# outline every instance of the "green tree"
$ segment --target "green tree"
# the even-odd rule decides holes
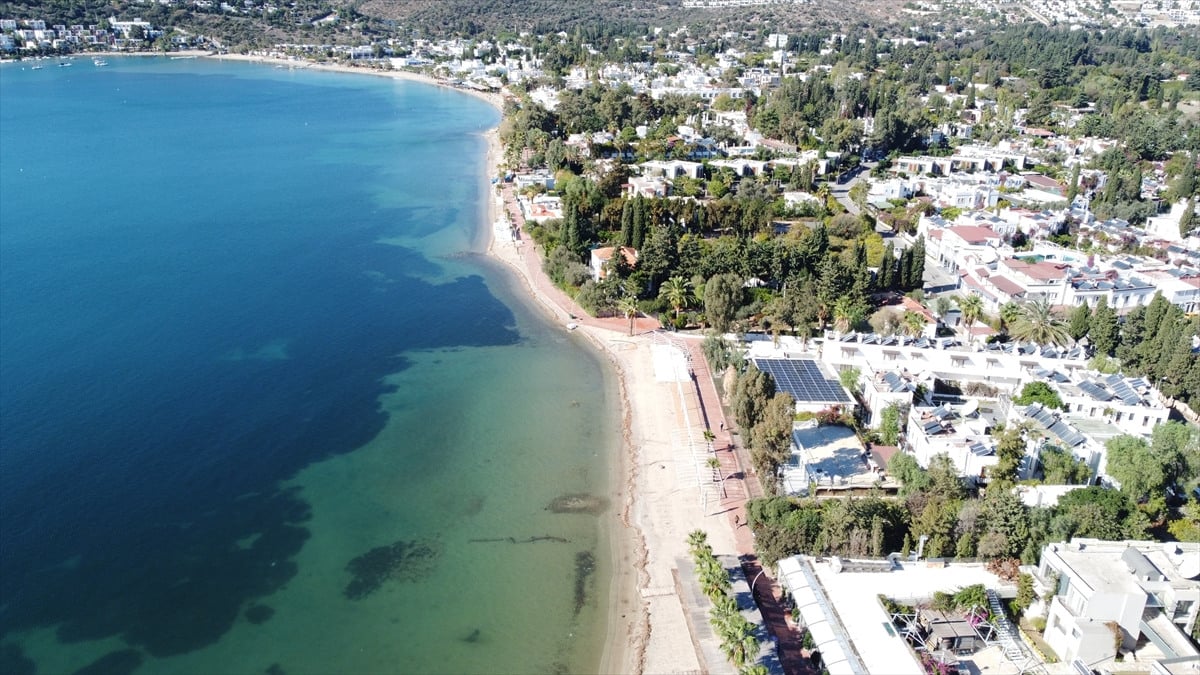
[[[1077,341],[1086,336],[1090,327],[1091,312],[1090,308],[1086,303],[1082,303],[1071,312],[1068,328],[1069,335],[1072,339]]]
[[[848,367],[839,371],[838,375],[840,384],[854,394],[858,393],[860,388],[859,383],[861,376],[861,370],[856,367]]]
[[[1106,443],[1107,455],[1107,465],[1106,472],[1120,483],[1122,492],[1134,500],[1161,492],[1167,481],[1162,460],[1153,454],[1150,444],[1136,436],[1124,435],[1112,438]]]
[[[1200,476],[1200,430],[1184,423],[1172,421],[1160,424],[1153,429],[1151,441],[1151,452],[1163,467],[1164,481],[1166,485],[1187,484]]]
[[[1011,488],[1016,482],[1021,461],[1025,453],[1025,441],[1020,427],[1009,427],[1000,432],[996,437],[998,462],[989,471],[991,486],[1004,490]]]
[[[1144,537],[1147,521],[1124,490],[1116,491],[1097,486],[1092,486],[1071,491],[1060,497],[1051,527],[1054,536],[1067,540],[1076,536],[1115,540],[1128,538],[1133,539]]]
[[[982,506],[981,518],[985,524],[985,536],[993,535],[988,552],[984,552],[984,538],[980,539],[979,554],[991,557],[1014,557],[1019,556],[1029,536],[1029,523],[1027,510],[1020,498],[1011,489],[989,490]]]
[[[1014,302],[1010,301],[1000,306],[999,311],[999,330],[1004,333],[1011,334],[1012,327],[1018,320],[1022,313],[1022,306]]]
[[[900,496],[905,496],[926,491],[930,486],[932,482],[928,474],[919,464],[913,456],[904,452],[896,452],[888,462],[887,472],[901,482]]]
[[[1070,452],[1054,446],[1044,446],[1039,453],[1039,461],[1042,467],[1044,483],[1054,485],[1077,485],[1086,484],[1091,477],[1091,470],[1087,463],[1077,458]]]
[[[729,330],[732,321],[742,302],[743,286],[742,278],[736,274],[728,273],[718,275],[708,280],[705,284],[705,294],[704,298],[705,312],[708,322],[719,332],[723,333]]]
[[[1089,324],[1089,339],[1094,348],[1096,353],[1111,356],[1117,347],[1118,333],[1119,328],[1115,312],[1109,307],[1106,298],[1101,295]]]
[[[1168,523],[1168,531],[1181,542],[1200,542],[1200,502],[1192,501],[1182,506],[1180,517]]]
[[[736,380],[730,404],[736,423],[741,427],[748,430],[758,423],[767,404],[774,396],[776,392],[776,385],[772,377],[751,364]]]
[[[912,337],[917,337],[923,332],[926,326],[926,319],[922,314],[911,311],[906,311],[903,316],[902,321],[903,331],[908,335]]]
[[[879,429],[880,437],[880,441],[885,445],[894,446],[898,444],[900,431],[900,406],[896,403],[891,403],[882,410],[881,415],[881,420]]]
[[[1058,393],[1047,384],[1040,381],[1026,383],[1022,389],[1019,396],[1013,399],[1014,403],[1024,406],[1037,402],[1048,408],[1065,409],[1064,403]]]
[[[789,394],[781,392],[775,394],[762,409],[760,418],[750,429],[749,437],[752,460],[765,489],[773,495],[778,488],[775,478],[778,474],[779,467],[786,463],[790,455],[791,439],[795,406],[794,401]]]

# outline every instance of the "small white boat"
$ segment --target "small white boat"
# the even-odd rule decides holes
[[[571,322],[566,324],[566,326],[567,330],[572,331],[576,330],[579,326],[579,324],[574,322]]]
[[[35,65],[31,67],[31,70],[38,70],[43,69],[43,66],[41,65]]]
[[[74,64],[67,62],[60,62],[57,67],[70,67]]]
[[[108,65],[107,61],[100,58],[93,58],[93,62],[96,67],[103,67]]]

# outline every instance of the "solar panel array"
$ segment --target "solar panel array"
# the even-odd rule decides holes
[[[1026,414],[1034,419],[1068,447],[1075,447],[1086,442],[1086,438],[1072,428],[1055,414],[1040,404],[1030,404],[1026,410]]]
[[[909,391],[909,383],[897,374],[892,372],[888,372],[883,375],[884,383],[888,386],[889,392],[894,393]]]
[[[1079,388],[1097,401],[1106,402],[1112,399],[1112,395],[1096,384],[1086,380],[1079,383]]]
[[[799,402],[844,403],[851,403],[852,400],[838,381],[827,379],[814,360],[810,359],[753,359],[755,366],[773,377],[778,390],[786,392]]]
[[[1141,398],[1120,375],[1111,374],[1106,379],[1109,389],[1127,405],[1137,405],[1141,402]]]

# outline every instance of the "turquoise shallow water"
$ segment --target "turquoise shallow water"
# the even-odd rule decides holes
[[[598,357],[527,307],[477,249],[486,189],[481,132],[498,121],[492,108],[456,92],[384,79],[229,63],[138,58],[33,71],[5,64],[0,75],[0,672],[71,673],[90,664],[105,672],[220,673],[530,672],[595,670],[602,649],[611,571],[608,513],[555,513],[546,506],[563,494],[608,495],[619,422],[611,377]]]

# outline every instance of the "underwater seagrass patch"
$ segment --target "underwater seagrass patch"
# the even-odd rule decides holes
[[[374,548],[351,560],[345,568],[353,577],[344,590],[344,596],[352,600],[360,600],[372,594],[389,581],[406,582],[419,581],[432,573],[442,552],[441,543],[435,540],[401,540],[392,544]]]

